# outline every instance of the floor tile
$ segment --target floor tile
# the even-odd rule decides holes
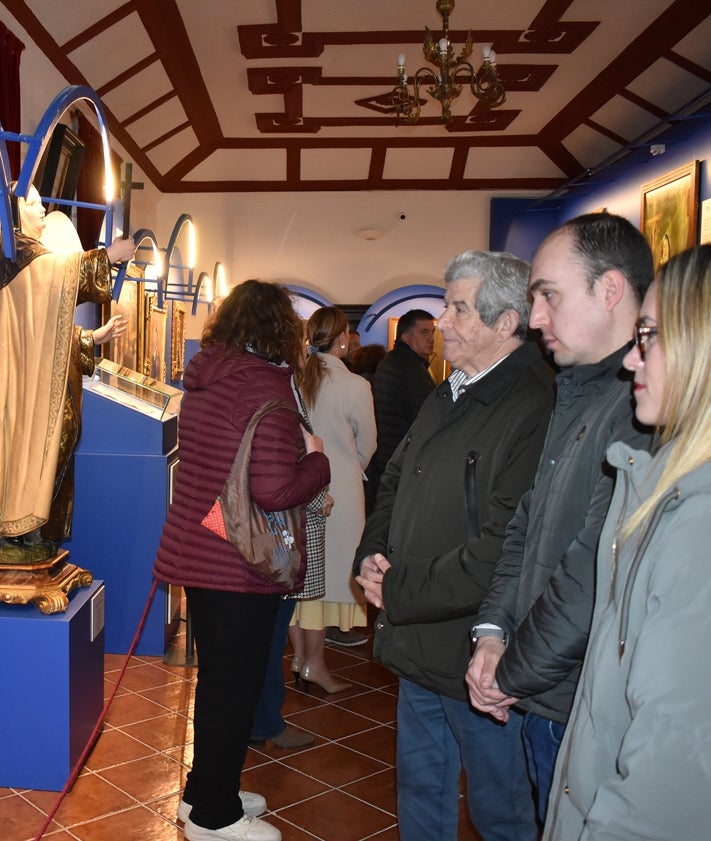
[[[183,767],[177,762],[163,754],[155,755],[133,761],[108,769],[102,773],[103,777],[118,788],[140,801],[145,802],[174,792],[180,789],[185,772]]]
[[[327,705],[327,706],[298,713],[290,716],[290,722],[298,727],[320,735],[327,739],[339,739],[370,728],[374,725],[372,720],[345,710],[339,706]]]
[[[372,640],[364,646],[350,649],[328,644],[325,658],[330,672],[354,684],[347,693],[329,694],[313,686],[309,693],[295,686],[288,649],[282,662],[287,690],[282,712],[289,724],[315,734],[314,744],[297,750],[283,750],[272,743],[248,749],[242,777],[242,787],[262,793],[268,800],[267,820],[280,828],[284,841],[397,841],[395,770],[397,680],[387,669],[371,660]],[[176,811],[193,754],[192,716],[197,669],[179,657],[185,633],[183,628],[173,647],[178,663],[168,664],[162,657],[132,656],[121,679],[125,655],[105,655],[105,698],[117,691],[101,734],[71,792],[65,796],[42,841],[183,841],[182,825],[176,824]],[[59,793],[0,787],[0,841],[32,841],[59,798]],[[471,826],[462,796],[458,841],[482,841]]]
[[[324,841],[360,841],[395,824],[394,818],[390,815],[336,790],[332,790],[322,795],[279,811],[278,817],[294,825],[311,833]]]
[[[378,772],[386,767],[384,763],[331,742],[315,749],[282,760],[283,763],[333,787],[338,787]]]

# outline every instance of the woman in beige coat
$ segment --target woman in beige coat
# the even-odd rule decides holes
[[[329,674],[324,659],[326,626],[337,626],[343,631],[367,625],[365,601],[350,577],[350,566],[365,523],[363,473],[376,449],[376,427],[370,386],[364,378],[350,372],[342,361],[348,350],[348,324],[345,314],[336,307],[324,307],[314,312],[307,324],[309,355],[300,378],[300,387],[314,426],[322,440],[331,466],[331,481],[329,492],[335,503],[326,524],[325,551],[325,596],[318,600],[299,602],[289,636],[295,651],[291,671],[307,685],[312,681],[328,692],[345,691],[350,685],[336,680]]]

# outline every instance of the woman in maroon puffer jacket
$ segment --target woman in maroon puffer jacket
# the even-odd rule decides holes
[[[200,524],[225,483],[245,428],[254,411],[268,401],[279,400],[295,405],[290,382],[293,366],[301,352],[302,327],[284,287],[249,279],[231,292],[204,331],[200,351],[189,363],[184,378],[185,393],[179,416],[180,461],[171,505],[163,531],[155,565],[156,578],[185,588],[197,649],[199,666],[194,715],[194,758],[179,811],[188,841],[249,838],[281,839],[280,831],[253,816],[266,805],[260,795],[239,794],[240,775],[246,753],[254,710],[263,682],[275,616],[284,588],[257,572],[233,546]],[[268,413],[257,425],[252,446],[250,486],[253,499],[266,510],[281,510],[305,503],[330,480],[329,466],[320,439],[301,430],[297,414],[285,408]],[[294,590],[302,586],[306,561],[304,544],[300,572]]]

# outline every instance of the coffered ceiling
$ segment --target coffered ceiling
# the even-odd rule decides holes
[[[508,98],[502,107],[487,112],[466,89],[452,107],[456,118],[444,127],[439,106],[424,93],[421,119],[417,125],[397,125],[388,94],[396,82],[396,55],[404,53],[410,73],[425,62],[421,49],[426,25],[437,35],[441,24],[433,0],[45,0],[0,0],[9,12],[69,82],[94,87],[105,105],[111,130],[133,161],[162,192],[432,189],[553,190],[623,153],[632,143],[649,143],[660,130],[711,98],[711,3],[699,0],[457,0],[450,22],[452,40],[458,47],[473,30],[476,56],[484,45],[493,47]]]

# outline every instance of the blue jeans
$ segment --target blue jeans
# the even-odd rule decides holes
[[[272,636],[266,675],[256,709],[250,737],[253,740],[262,741],[278,735],[284,730],[286,723],[281,713],[285,697],[284,675],[282,661],[287,642],[289,625],[297,602],[293,599],[282,599],[279,606]]]
[[[546,815],[556,759],[559,750],[565,727],[564,725],[529,712],[525,714],[522,731],[523,740],[530,774],[535,786],[539,819],[544,823]]]
[[[459,780],[463,766],[467,777],[467,800],[472,822],[485,841],[536,841],[538,834],[531,784],[528,776],[520,729],[523,717],[513,710],[509,722],[503,726],[487,716],[473,711],[467,702],[452,699],[400,678],[397,714],[397,784],[400,841],[457,841]]]

